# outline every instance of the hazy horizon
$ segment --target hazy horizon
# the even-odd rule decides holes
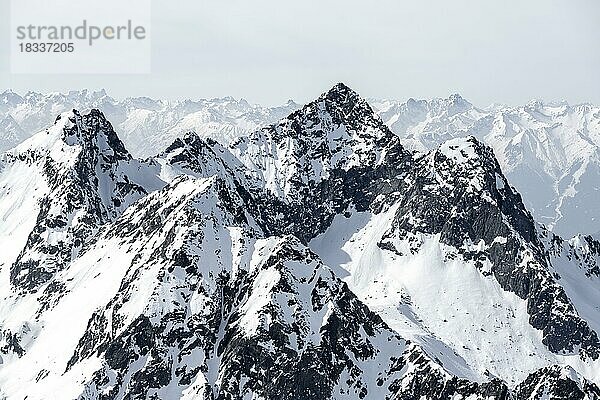
[[[301,104],[309,101],[338,82],[344,82],[364,97],[395,100],[442,98],[457,93],[477,106],[484,107],[494,103],[516,105],[539,99],[549,102],[566,101],[570,104],[600,103],[600,24],[600,2],[594,0],[517,2],[485,3],[467,1],[414,3],[385,0],[369,5],[355,0],[320,3],[312,1],[295,4],[281,4],[273,0],[216,2],[187,0],[175,3],[152,2],[152,73],[143,75],[19,75],[10,73],[8,39],[0,42],[0,88],[22,93],[30,90],[40,92],[64,92],[86,88],[90,90],[104,89],[114,98],[145,96],[169,100],[226,97],[243,98],[250,102],[269,106],[283,104],[290,98]],[[0,5],[2,36],[8,37],[10,27],[7,1]]]
[[[313,97],[301,102],[301,101],[290,98],[280,103],[270,104],[266,104],[252,101],[245,97],[227,95],[214,97],[192,97],[166,98],[143,95],[129,96],[116,96],[112,94],[110,90],[103,88],[93,89],[87,88],[63,90],[38,91],[34,90],[21,91],[10,88],[0,88],[0,94],[8,92],[12,92],[20,96],[24,96],[29,92],[34,92],[46,96],[57,93],[67,96],[70,92],[80,92],[87,91],[91,93],[96,93],[104,91],[106,95],[116,101],[122,101],[128,98],[149,98],[153,100],[170,102],[187,101],[185,100],[194,101],[210,100],[232,98],[237,101],[246,101],[251,104],[268,107],[275,107],[283,105],[290,101],[302,105],[314,100],[320,95],[332,88],[335,84],[315,93]],[[465,100],[477,108],[484,109],[494,106],[502,106],[513,107],[522,106],[535,101],[541,101],[547,105],[559,105],[566,102],[570,107],[587,104],[596,106],[600,103],[586,101],[582,102],[571,102],[566,99],[552,99],[548,100],[539,98],[531,98],[521,103],[512,104],[497,102],[486,104],[479,104],[457,92],[442,96],[427,97],[387,98],[367,97],[356,91],[362,97],[369,101],[392,101],[405,102],[411,99],[418,100],[447,99],[454,95],[458,95]],[[346,85],[353,89],[352,85]]]

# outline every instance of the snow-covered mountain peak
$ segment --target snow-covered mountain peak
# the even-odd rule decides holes
[[[7,183],[3,188],[8,195],[6,202],[12,207],[20,207],[26,195],[33,197],[29,212],[38,215],[35,227],[27,237],[16,240],[16,245],[22,249],[16,259],[9,259],[12,264],[10,275],[12,284],[23,290],[34,290],[49,280],[58,271],[62,270],[94,237],[95,233],[104,225],[115,220],[124,210],[136,200],[165,184],[155,174],[154,167],[131,157],[107,120],[99,110],[92,110],[84,115],[73,109],[58,116],[54,125],[38,133],[7,153],[1,179],[6,179]],[[25,184],[14,180],[13,176],[20,173],[28,175],[32,181]],[[8,213],[6,217],[8,227],[17,216]],[[14,231],[7,231],[8,235],[16,235]]]
[[[453,104],[463,104],[471,106],[473,105],[466,99],[461,95],[458,93],[452,93],[448,98],[452,103]]]
[[[73,163],[79,151],[79,147],[75,147],[76,140],[69,140],[70,133],[69,132],[73,130],[77,131],[77,119],[81,117],[74,110],[60,113],[55,119],[53,125],[44,130],[37,133],[6,153],[7,158],[18,158],[23,161],[34,162],[44,157],[48,156],[57,161],[63,160],[70,163]]]
[[[245,180],[241,171],[234,171],[234,169],[240,169],[241,165],[227,149],[212,139],[202,139],[194,132],[188,132],[182,137],[177,139],[153,160],[157,162],[161,165],[161,178],[166,181],[170,181],[179,175],[188,175],[200,178],[207,178],[213,176],[218,176],[223,179],[230,180],[236,178],[241,180],[246,186],[250,185]]]
[[[388,115],[393,112],[403,112],[425,114],[431,113],[432,115],[437,114],[444,114],[450,117],[456,114],[468,111],[475,108],[473,104],[459,94],[455,93],[445,98],[433,98],[429,100],[410,98],[405,102],[390,100],[386,100],[370,99],[370,103],[374,105],[379,114],[383,113],[382,118],[386,119],[384,115]]]
[[[452,116],[461,113],[466,112],[474,108],[474,105],[457,93],[453,93],[446,99],[433,100],[432,102],[437,108],[441,109],[445,108],[449,116]]]
[[[345,125],[348,129],[359,129],[361,125],[365,125],[380,128],[383,126],[380,118],[374,112],[369,103],[350,88],[343,83],[338,83],[328,91],[319,97],[315,102],[309,103],[306,107],[324,106],[325,111],[331,116],[332,122]]]
[[[121,161],[131,160],[131,156],[114,131],[111,125],[100,110],[94,109],[87,113],[83,114],[74,109],[67,112],[62,113],[56,117],[54,125],[36,134],[8,152],[6,156],[10,159],[18,158],[23,161],[34,162],[50,157],[56,163],[63,164],[67,167],[73,167],[77,164],[81,169],[85,166],[92,170],[98,165],[101,170],[107,170],[110,164],[115,164]]]
[[[549,101],[539,98],[535,98],[530,100],[524,105],[520,108],[530,112],[540,112],[544,114],[554,114],[558,115],[563,114],[567,111],[576,109],[582,106],[586,106],[586,103],[572,105],[566,100],[549,100]],[[504,109],[509,109],[512,107],[505,106]]]
[[[185,148],[185,149],[197,147],[202,145],[203,141],[197,133],[193,131],[189,131],[182,135],[181,137],[176,139],[163,153],[170,153],[173,149],[178,148]]]
[[[8,106],[13,105],[23,100],[23,98],[12,90],[9,89],[4,91],[0,94],[0,109],[1,109]]]
[[[99,154],[104,160],[112,159],[113,161],[122,160],[130,160],[131,156],[115,132],[112,126],[101,111],[93,108],[90,112],[82,115],[77,111],[73,109],[73,114],[74,118],[69,118],[69,121],[74,124],[69,127],[65,126],[63,140],[69,145],[79,145],[84,148],[88,148],[94,146],[98,148]]]
[[[463,108],[456,108],[450,98],[427,100],[410,100],[404,103],[387,100],[371,102],[378,113],[395,134],[401,138],[404,146],[422,152],[426,152],[453,138],[472,135],[492,148],[505,174],[522,195],[525,203],[537,220],[545,224],[559,234],[568,237],[580,232],[593,233],[600,231],[599,220],[595,217],[600,212],[599,203],[592,200],[595,195],[600,168],[598,155],[600,147],[600,112],[598,107],[587,104],[571,106],[566,102],[545,102],[537,99],[521,106],[498,106],[482,109],[467,104],[456,99],[456,103],[463,104]]]
[[[345,85],[340,83],[314,101],[275,124],[240,139],[231,144],[232,151],[273,194],[289,199],[297,197],[299,191],[305,191],[306,186],[317,185],[324,180],[329,179],[336,170],[346,171],[356,168],[373,167],[382,163],[384,159],[396,157],[399,165],[407,153],[397,139],[374,112],[366,101]]]

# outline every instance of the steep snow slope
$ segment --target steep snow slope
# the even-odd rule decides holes
[[[7,115],[3,118],[0,117],[0,151],[6,150],[16,146],[28,137],[26,133],[23,129],[11,115]]]
[[[595,330],[598,316],[589,313],[579,297],[592,304],[598,304],[591,292],[578,295],[568,285],[563,289],[553,275],[555,269],[546,258],[543,244],[539,242],[533,222],[502,174],[490,150],[471,138],[452,140],[417,160],[415,166],[394,193],[381,198],[370,210],[338,216],[326,232],[312,240],[311,247],[329,264],[338,265],[349,272],[346,280],[353,291],[399,333],[420,343],[433,337],[448,345],[470,365],[475,366],[482,378],[491,374],[513,384],[523,380],[534,368],[555,363],[569,363],[592,379],[597,379],[598,339]]]
[[[600,179],[600,108],[587,104],[571,106],[566,103],[545,103],[541,101],[533,101],[523,106],[514,107],[498,106],[487,109],[477,108],[458,95],[453,95],[446,99],[420,100],[411,99],[405,103],[390,101],[372,101],[382,118],[408,147],[421,151],[432,149],[448,139],[472,135],[492,147],[504,172],[512,183],[523,195],[526,204],[538,221],[546,225],[561,236],[570,237],[578,233],[593,234],[600,231],[600,206],[596,200]]]
[[[600,331],[600,305],[597,304],[596,300],[600,294],[599,290],[600,266],[600,242],[590,236],[577,235],[569,240],[564,240],[541,227],[541,237],[545,244],[550,262],[562,285],[569,296],[573,301],[578,311],[590,324],[595,331]]]

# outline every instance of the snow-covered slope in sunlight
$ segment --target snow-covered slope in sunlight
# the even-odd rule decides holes
[[[502,174],[490,151],[472,138],[445,141],[439,148],[416,160],[416,165],[395,192],[380,198],[381,206],[375,205],[371,210],[337,215],[328,230],[311,241],[310,246],[324,261],[347,271],[346,281],[354,292],[400,334],[426,347],[429,341],[437,340],[448,345],[450,349],[476,369],[481,379],[491,375],[500,377],[511,385],[521,382],[535,369],[549,365],[567,363],[591,379],[598,379],[598,340],[596,331],[598,316],[586,311],[579,296],[591,304],[599,305],[593,290],[579,295],[572,288],[573,282],[561,287],[563,280],[553,278],[554,269],[545,256],[545,247],[538,239],[533,222]]]
[[[311,248],[332,265],[338,265],[348,271],[349,275],[346,279],[351,289],[398,333],[433,351],[437,343],[446,343],[446,351],[455,354],[477,370],[477,380],[496,375],[511,384],[519,383],[533,370],[550,364],[563,362],[563,358],[552,354],[542,342],[542,334],[529,324],[526,301],[503,289],[492,277],[481,274],[474,263],[452,258],[453,249],[439,243],[439,236],[423,237],[421,248],[413,254],[401,256],[378,246],[393,219],[394,209],[389,212],[374,216],[367,213],[357,213],[348,218],[337,216],[329,231],[311,241]]]

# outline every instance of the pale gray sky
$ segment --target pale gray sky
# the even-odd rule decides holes
[[[486,105],[495,102],[511,104],[523,103],[533,98],[600,103],[600,0],[594,0],[426,0],[422,1],[378,0],[311,0],[295,1],[269,0],[200,0],[152,1],[152,73],[148,75],[13,75],[9,72],[8,49],[9,22],[8,0],[0,0],[0,14],[3,39],[0,44],[0,91],[9,88],[19,91],[66,91],[70,89],[105,89],[115,97],[144,95],[163,98],[244,97],[250,101],[271,105],[282,103],[291,98],[300,102],[310,100],[336,82],[343,81],[367,97],[406,99],[445,96],[457,92],[477,104]]]

